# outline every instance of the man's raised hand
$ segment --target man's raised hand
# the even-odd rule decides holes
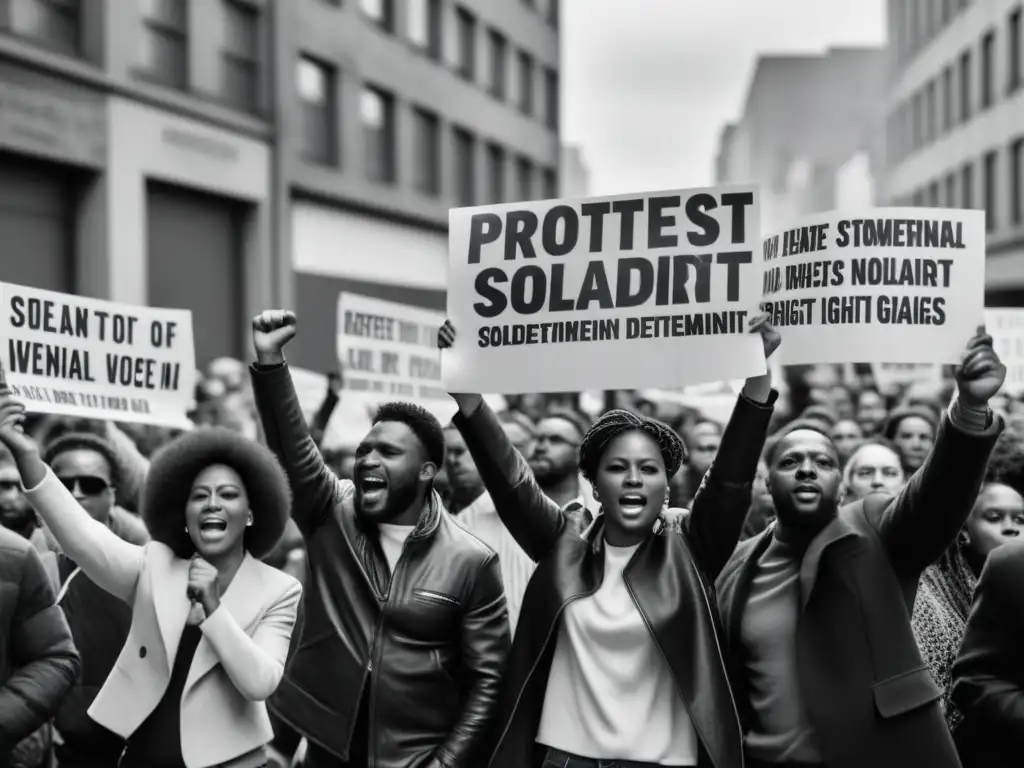
[[[252,325],[253,341],[258,363],[263,366],[284,363],[283,347],[295,336],[297,328],[297,320],[294,312],[287,310],[265,310],[253,318]]]

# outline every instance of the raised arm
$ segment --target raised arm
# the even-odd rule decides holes
[[[483,565],[476,580],[470,604],[462,618],[460,655],[465,685],[461,715],[435,756],[436,762],[443,766],[459,766],[480,764],[487,757],[480,751],[490,733],[494,718],[504,662],[511,644],[506,600],[497,555],[491,555]]]
[[[1002,752],[1016,756],[1024,749],[1024,690],[1021,686],[1020,671],[1020,649],[1024,634],[1024,619],[1017,594],[1024,579],[1024,548],[1015,543],[995,549],[989,556],[975,591],[973,605],[959,654],[952,668],[952,701],[971,723],[977,724],[981,735],[992,737]]]
[[[34,549],[27,547],[22,552],[2,551],[0,556],[7,560],[23,557],[11,624],[11,634],[5,662],[13,671],[0,688],[0,764],[6,765],[9,752],[16,744],[46,723],[55,713],[79,674],[81,662],[62,610],[56,605],[54,590]]]
[[[267,310],[253,318],[253,336],[257,359],[251,370],[255,402],[268,446],[278,458],[286,472],[293,492],[292,515],[304,535],[310,535],[328,518],[337,500],[351,489],[351,482],[339,480],[327,466],[310,433],[283,354],[283,346],[295,336],[296,320],[294,313],[281,310]]]
[[[979,333],[970,343],[957,373],[958,396],[941,421],[933,447],[927,459],[894,500],[885,508],[876,524],[893,566],[904,579],[914,580],[950,546],[968,517],[981,487],[990,454],[1003,427],[1003,421],[988,409],[988,401],[1002,386],[1006,371],[992,347],[992,339],[979,328]]]
[[[283,676],[302,591],[301,585],[292,579],[290,586],[261,618],[252,636],[248,635],[229,612],[221,608],[214,611],[199,627],[212,646],[226,673],[242,696],[250,701],[265,701],[275,692]]]
[[[96,584],[122,600],[131,603],[144,559],[144,548],[123,541],[105,525],[95,520],[80,506],[71,493],[56,477],[42,460],[35,442],[26,436],[20,427],[24,417],[24,407],[3,387],[0,391],[0,439],[12,453],[19,470],[26,497],[44,522],[64,553],[77,563]]]
[[[690,513],[684,522],[689,543],[706,577],[714,581],[732,554],[738,542],[750,507],[753,482],[778,393],[772,389],[770,373],[747,379],[727,425],[714,461],[702,480],[691,505]],[[761,335],[766,362],[780,345],[781,337],[763,314],[751,320],[750,331]]]

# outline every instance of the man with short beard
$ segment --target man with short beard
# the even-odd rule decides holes
[[[281,348],[296,335],[296,318],[292,312],[268,310],[252,320],[257,361],[251,371],[256,404],[267,440],[288,474],[294,497],[293,516],[305,537],[310,578],[307,583],[303,637],[271,706],[274,714],[308,739],[305,768],[475,768],[485,753],[501,672],[510,643],[506,606],[497,556],[448,516],[431,484],[444,460],[444,436],[439,422],[425,410],[405,402],[382,405],[356,451],[354,482],[339,480],[328,468],[310,436]]]
[[[783,435],[767,453],[768,483],[778,520],[760,535],[740,543],[716,584],[727,649],[732,656],[731,677],[745,738],[748,768],[799,765],[833,768],[902,768],[911,764],[936,768],[959,768],[960,762],[938,703],[941,693],[922,660],[909,622],[920,576],[951,545],[971,511],[1003,422],[986,407],[1005,379],[1006,370],[992,348],[992,339],[981,330],[969,345],[957,374],[958,396],[944,418],[928,460],[894,499],[877,493],[843,507],[840,497],[841,475],[837,450],[827,435],[812,428],[796,429]]]
[[[547,497],[561,507],[574,529],[581,533],[594,521],[589,510],[592,506],[592,491],[581,479],[579,472],[579,445],[590,426],[582,416],[564,407],[557,407],[549,410],[548,414],[539,422],[535,431],[532,456],[526,457],[538,485]]]

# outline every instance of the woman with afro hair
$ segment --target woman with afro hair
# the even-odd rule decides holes
[[[498,702],[494,748],[488,765],[497,768],[556,766],[591,768],[607,765],[739,768],[743,763],[743,737],[721,647],[712,584],[736,546],[750,505],[752,486],[776,396],[768,375],[748,379],[724,434],[716,458],[699,487],[688,515],[664,514],[669,481],[686,457],[682,440],[671,428],[652,418],[617,409],[606,413],[591,426],[580,445],[580,467],[600,507],[592,525],[580,536],[568,525],[566,513],[542,493],[526,461],[509,442],[496,417],[479,395],[453,394],[460,411],[454,418],[505,527],[537,567],[527,587]],[[778,346],[780,337],[763,316],[752,320],[750,331],[761,335],[766,359]],[[437,334],[440,348],[454,343],[455,330],[447,321]]]
[[[173,440],[154,456],[143,491],[141,513],[153,538],[145,547],[125,542],[88,514],[41,459],[37,447],[22,431],[24,407],[4,385],[0,391],[0,440],[13,452],[27,497],[63,549],[93,582],[133,607],[129,635],[113,669],[88,712],[91,718],[128,741],[119,768],[204,768],[211,766],[254,768],[267,764],[265,746],[274,738],[264,701],[274,693],[281,681],[302,588],[294,578],[260,562],[281,536],[290,512],[291,493],[285,474],[269,450],[242,436],[221,428],[201,428]]]

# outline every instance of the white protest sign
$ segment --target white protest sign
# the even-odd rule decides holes
[[[668,387],[765,373],[762,342],[746,330],[750,315],[757,311],[760,289],[758,197],[755,186],[745,185],[574,200],[540,201],[450,210],[449,215],[449,266],[448,315],[457,332],[456,344],[442,355],[444,384],[449,391],[517,393]]]
[[[882,208],[820,213],[800,218],[789,228],[766,239],[763,245],[765,306],[785,339],[777,354],[783,365],[823,363],[956,363],[983,318],[985,237],[983,211],[922,208]]]
[[[443,423],[449,420],[458,409],[441,384],[440,354],[437,345],[437,331],[444,319],[442,313],[350,293],[340,293],[338,305],[338,356],[343,368],[342,402],[347,408],[355,404],[365,411],[385,402],[404,401],[418,404],[430,411]]]
[[[325,401],[328,390],[327,383],[329,378],[324,374],[306,369],[289,366],[289,371],[291,375],[292,381],[299,399],[300,406],[307,420],[311,419],[319,410]]]
[[[1024,393],[1024,309],[1014,309],[986,309],[985,314],[986,332],[992,336],[994,350],[1008,369],[1004,387],[1006,391],[1015,394]]]
[[[150,308],[0,283],[0,340],[4,344],[3,365],[7,382],[29,411],[82,417],[188,428],[192,425],[186,415],[194,401],[196,369],[191,311],[185,310]]]

